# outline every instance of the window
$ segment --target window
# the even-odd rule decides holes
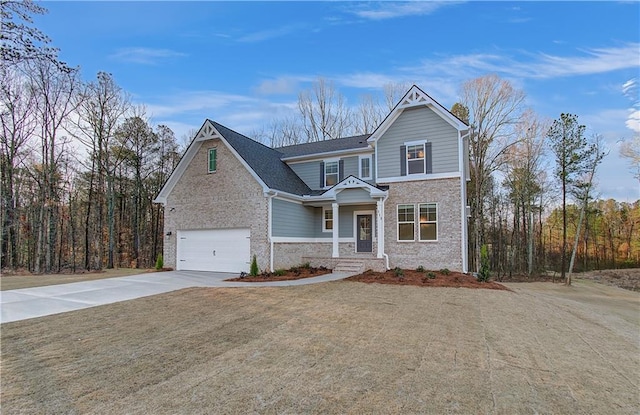
[[[360,158],[360,168],[359,177],[362,179],[370,179],[372,178],[372,174],[371,169],[372,160],[371,156],[365,156]]]
[[[407,205],[398,205],[398,241],[414,241],[415,239],[414,233],[415,225],[415,206],[411,204]]]
[[[324,163],[324,167],[325,187],[329,187],[333,186],[338,183],[339,179],[339,161],[329,161]]]
[[[333,212],[332,208],[323,208],[323,232],[329,232],[333,230]]]
[[[425,155],[424,144],[419,144],[415,145],[407,145],[407,170],[408,174],[421,174],[425,173]]]
[[[208,172],[211,173],[216,171],[217,167],[217,149],[215,148],[210,148],[208,151]]]
[[[437,241],[437,207],[436,203],[419,204],[419,241]]]

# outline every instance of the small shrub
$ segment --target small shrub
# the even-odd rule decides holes
[[[159,253],[155,264],[155,268],[156,270],[160,270],[163,269],[163,255]]]
[[[488,253],[487,246],[482,244],[481,250],[480,269],[477,275],[477,280],[481,282],[485,282],[489,281],[490,277],[490,271]]]
[[[282,276],[286,275],[287,271],[283,269],[278,269],[274,271],[274,275],[277,276]]]
[[[429,272],[428,271],[427,276],[430,279],[434,279],[436,278],[436,274],[433,272]]]
[[[258,267],[256,255],[253,255],[252,261],[251,263],[250,270],[249,274],[254,277],[258,275],[259,273],[259,269]]]
[[[404,276],[404,272],[401,268],[397,267],[394,268],[394,273],[396,277],[402,277]]]
[[[300,267],[291,267],[289,271],[293,273],[298,274],[300,273]]]
[[[424,272],[426,271],[424,267],[421,265],[417,267],[416,270],[418,272]]]
[[[444,269],[439,270],[440,274],[445,275],[445,276],[450,275],[450,270],[448,268],[444,268]]]
[[[311,267],[309,262],[307,262],[300,265],[300,268],[305,269],[310,269]]]

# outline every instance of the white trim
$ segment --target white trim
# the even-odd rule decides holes
[[[425,175],[426,173],[426,162],[427,158],[426,151],[426,145],[427,141],[414,141],[410,142],[406,142],[403,144],[406,152],[405,157],[405,168],[406,176]],[[410,173],[409,169],[409,165],[410,161],[417,161],[422,159],[423,172],[419,173]],[[421,158],[409,159],[409,153],[408,146],[415,147],[422,146],[422,151],[423,157]]]
[[[358,158],[358,177],[363,180],[371,180],[373,176],[372,174],[373,166],[373,159],[372,154],[370,155],[360,155]],[[369,175],[365,177],[362,173],[362,160],[363,160],[368,158],[369,162]]]
[[[375,146],[375,142],[388,130],[405,108],[410,108],[422,106],[428,107],[448,123],[459,131],[466,130],[469,128],[466,124],[453,115],[453,114],[414,84],[401,99],[391,112],[376,129],[371,135],[367,141],[371,144]]]
[[[332,257],[335,258],[339,257],[339,203],[332,203],[332,208],[334,220],[333,224],[332,239]]]
[[[335,186],[339,183],[340,183],[340,159],[338,158],[333,158],[329,159],[324,159],[323,162],[323,171],[324,185],[323,189],[329,189]],[[327,182],[327,164],[329,163],[336,163],[337,165],[336,173],[331,173],[332,175],[336,174],[336,183],[332,185],[328,185]]]
[[[460,179],[461,214],[461,248],[462,270],[464,273],[468,272],[469,265],[468,262],[468,221],[466,203],[466,180],[464,172],[465,172],[464,147],[464,136],[458,131],[459,143],[459,165],[461,174]],[[469,132],[465,135],[468,136]]]
[[[439,211],[438,202],[422,202],[417,204],[417,242],[425,242],[429,243],[434,242],[439,242]],[[420,228],[421,223],[420,218],[420,205],[435,205],[436,209],[436,218],[435,222],[436,228],[436,239],[433,240],[429,239],[424,239],[426,240],[421,239]],[[433,223],[428,221],[424,223]]]
[[[323,243],[332,244],[332,238],[316,238],[294,237],[277,237],[273,236],[271,240],[275,243]],[[350,243],[355,242],[355,239],[352,237],[342,237],[338,238],[338,243]]]
[[[190,144],[185,153],[174,170],[169,177],[155,199],[153,203],[161,203],[166,206],[167,198],[201,147],[204,141],[215,139],[219,139],[245,168],[263,189],[265,193],[270,190],[258,175],[217,130],[213,125],[210,120],[206,120]]]
[[[414,174],[406,176],[380,178],[376,179],[378,184],[384,183],[403,182],[412,181],[427,180],[446,179],[457,178],[461,177],[460,172],[449,172],[451,173],[419,174]]]
[[[358,229],[357,226],[357,215],[371,215],[372,233],[371,238],[372,236],[372,243],[376,239],[375,237],[377,229],[375,223],[376,214],[374,210],[368,210],[364,211],[353,211],[353,228],[354,250],[355,253],[361,253],[357,249],[357,243],[358,239],[357,234]],[[373,253],[373,246],[371,252],[361,252],[364,253]]]
[[[217,170],[218,159],[217,155],[217,146],[207,147],[207,167],[208,173],[215,173]],[[215,152],[215,169],[213,170],[210,169],[211,163],[211,151],[214,150]]]
[[[416,242],[416,203],[397,203],[395,212],[396,218],[396,242]],[[398,218],[399,214],[398,209],[400,205],[405,206],[413,206],[413,239],[409,240],[399,240],[400,233],[399,228],[400,222]],[[401,223],[408,223],[410,222],[404,221]]]
[[[327,220],[325,216],[325,212],[331,211],[333,213],[332,209],[331,209],[327,206],[323,206],[322,209],[322,232],[325,233],[332,233],[333,231],[333,224],[335,221],[332,214],[332,229],[327,229],[326,226],[326,222]]]

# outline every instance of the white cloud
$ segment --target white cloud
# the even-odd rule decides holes
[[[263,95],[291,94],[297,92],[299,88],[299,83],[302,79],[294,77],[287,76],[283,76],[275,79],[270,79],[264,80],[255,88],[256,92]]]
[[[132,47],[130,48],[126,48],[120,49],[110,56],[112,58],[121,61],[142,64],[154,64],[158,63],[162,60],[179,57],[188,56],[183,53],[167,49],[159,49],[139,47]]]
[[[628,111],[628,117],[626,122],[626,126],[630,129],[636,133],[640,133],[640,89],[638,83],[638,78],[632,78],[623,84],[622,88],[622,92],[632,103],[632,107]]]
[[[239,42],[248,42],[246,43],[260,42],[280,37],[285,36],[302,29],[306,27],[304,24],[292,24],[273,29],[269,29],[246,34],[236,39]]]
[[[370,4],[368,2],[365,7],[364,5],[350,11],[358,17],[370,20],[382,20],[407,16],[426,15],[431,14],[442,7],[458,3],[451,1],[421,1],[399,2],[393,2],[389,1]]]

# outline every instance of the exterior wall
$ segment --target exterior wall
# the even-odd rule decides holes
[[[339,238],[353,238],[354,236],[353,230],[354,226],[354,211],[374,211],[373,221],[375,222],[375,213],[376,207],[375,203],[370,205],[343,205],[339,206],[339,214],[340,218],[339,223]]]
[[[331,242],[322,243],[274,243],[274,269],[287,269],[301,264],[305,262],[302,258],[311,256],[318,257],[331,257],[332,247]]]
[[[303,204],[283,200],[275,198],[273,201],[272,211],[273,219],[272,225],[273,229],[273,236],[280,237],[323,238],[321,237],[331,238],[331,233],[322,233],[322,209],[301,205]]]
[[[421,265],[428,269],[436,270],[444,268],[459,271],[463,270],[461,254],[462,230],[461,217],[460,178],[444,179],[397,183],[390,184],[389,196],[385,203],[385,251],[389,257],[391,269],[395,267],[414,269]],[[416,241],[410,242],[398,242],[397,215],[397,204],[415,204],[437,202],[437,241],[418,242],[418,218],[416,214]]]
[[[319,159],[310,161],[288,164],[292,169],[311,189],[318,190],[323,188],[320,183],[320,164],[323,160]],[[340,158],[344,163],[343,177],[345,178],[351,175],[355,177],[359,177],[359,156],[349,156]],[[373,157],[373,153],[369,153],[372,157],[372,177],[375,177],[375,157]],[[368,182],[372,183],[374,181],[369,179]]]
[[[378,178],[397,177],[401,176],[400,165],[400,147],[406,142],[424,140],[432,143],[432,173],[446,173],[459,171],[458,149],[458,131],[430,109],[426,107],[406,109],[377,142]]]
[[[250,228],[251,248],[251,255],[255,254],[260,268],[265,270],[269,265],[269,248],[267,231],[268,201],[261,186],[219,139],[204,141],[193,159],[167,198],[165,209],[165,233],[171,232],[170,236],[164,236],[164,259],[166,266],[176,268],[176,244],[177,230],[186,229]],[[217,172],[208,174],[208,148],[217,147]]]

